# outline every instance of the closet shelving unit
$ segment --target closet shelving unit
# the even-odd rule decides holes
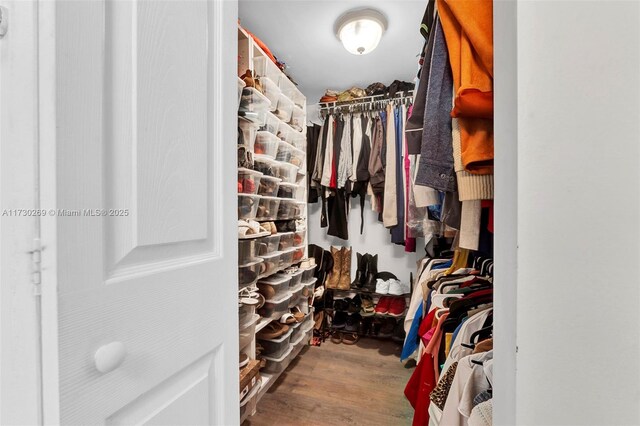
[[[260,129],[260,142],[253,142],[255,135],[251,135],[247,148],[254,154],[254,160],[269,162],[277,167],[295,171],[286,176],[280,176],[289,184],[281,185],[294,191],[298,214],[286,218],[296,219],[296,234],[302,234],[302,243],[290,249],[284,250],[283,253],[294,252],[294,258],[262,272],[256,282],[283,271],[291,266],[298,265],[302,259],[307,257],[306,160],[306,99],[293,83],[277,67],[264,52],[242,28],[238,26],[238,75],[243,75],[247,70],[251,70],[262,86],[264,94],[255,95],[267,104],[269,110],[264,120],[260,120],[252,125],[253,131]],[[241,423],[249,416],[255,413],[257,404],[289,364],[309,342],[312,335],[313,326],[312,303],[313,289],[308,295],[308,290],[315,287],[315,279],[312,274],[315,267],[304,269],[308,272],[302,275],[309,278],[290,291],[289,307],[299,304],[306,307],[307,315],[304,321],[298,325],[300,332],[295,342],[291,342],[287,355],[268,372],[260,371],[261,380],[259,388],[248,395],[251,400],[241,402]],[[250,343],[240,349],[249,355],[250,359],[256,359],[256,334],[277,318],[261,317],[255,325]],[[256,217],[257,222],[272,222],[273,218]],[[239,127],[248,124],[243,117],[239,117]],[[296,164],[299,168],[283,166],[287,162]],[[306,288],[307,294],[301,293]],[[252,286],[254,282],[244,285]],[[278,209],[279,216],[282,209]]]

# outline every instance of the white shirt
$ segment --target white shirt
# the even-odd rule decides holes
[[[334,118],[331,114],[326,121],[328,126],[328,130],[327,137],[326,146],[323,165],[321,181],[321,185],[327,187],[330,185],[331,175],[332,169],[331,167],[333,155],[333,144]]]
[[[489,384],[485,376],[483,366],[473,363],[472,360],[482,362],[493,359],[493,351],[475,354],[464,357],[459,360],[455,375],[445,403],[440,422],[443,426],[468,426],[468,417],[473,407],[473,401],[474,397],[483,391],[489,389]]]

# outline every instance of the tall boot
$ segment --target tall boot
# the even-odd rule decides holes
[[[340,281],[341,270],[342,266],[342,252],[340,248],[336,248],[331,246],[330,250],[333,258],[333,268],[328,277],[326,283],[326,288],[331,289],[337,289]]]
[[[342,248],[341,263],[341,272],[338,287],[338,289],[343,290],[349,290],[351,282],[351,248],[344,247]]]
[[[357,253],[357,267],[356,276],[354,280],[351,285],[351,289],[357,289],[361,288],[364,284],[366,277],[366,268],[367,264],[368,254],[363,254]]]
[[[378,273],[377,269],[377,265],[378,255],[369,255],[367,266],[367,273],[365,283],[363,289],[371,292],[375,292],[376,287],[377,273]]]

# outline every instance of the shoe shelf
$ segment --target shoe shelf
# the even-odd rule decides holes
[[[269,323],[273,321],[272,319],[268,318],[261,318],[261,319],[256,326],[256,328],[255,332],[257,333],[266,327]]]
[[[289,79],[267,56],[248,33],[238,26],[238,76],[243,76],[249,69],[251,76],[242,81],[251,83],[252,78],[256,83],[253,89],[244,89],[244,96],[239,86],[239,98],[243,104],[243,110],[252,112],[253,120],[248,120],[239,112],[238,120],[245,126],[250,123],[255,134],[262,132],[262,137],[271,141],[277,140],[277,149],[271,156],[263,157],[255,154],[256,141],[249,130],[249,139],[254,139],[254,143],[245,143],[247,152],[253,153],[253,165],[245,167],[260,171],[263,167],[272,168],[264,175],[280,178],[296,191],[292,197],[272,195],[280,200],[291,200],[290,208],[280,209],[280,202],[275,210],[279,214],[257,214],[258,219],[251,219],[261,223],[291,220],[296,220],[298,234],[304,230],[303,241],[296,249],[303,248],[302,259],[298,259],[299,251],[295,251],[295,260],[290,257],[277,267],[271,266],[268,273],[261,276],[250,285],[255,285],[257,281],[271,276],[293,266],[299,266],[307,254],[307,207],[300,202],[306,202],[307,196],[306,157],[306,98]],[[263,396],[276,381],[280,374],[272,371],[279,370],[284,371],[293,360],[309,342],[311,338],[297,342],[281,365],[277,364],[275,370],[268,366],[260,371],[261,383],[254,400],[241,410],[241,424],[247,418],[255,413],[257,404]],[[245,350],[250,359],[256,359],[256,334],[275,320],[267,317],[257,321],[251,343]],[[260,154],[268,154],[267,149],[272,146],[265,142],[258,150]],[[301,296],[295,303],[302,310],[306,309],[306,304]],[[270,235],[270,232],[259,235],[248,235],[246,239]],[[309,312],[313,312],[312,301],[309,305]],[[272,135],[264,134],[265,130]]]
[[[398,295],[386,293],[388,294],[385,294],[372,292],[360,289],[351,289],[347,290],[335,289],[330,289],[336,294],[345,295],[350,294],[354,294],[369,295],[373,297],[380,297],[384,296],[391,297],[402,297],[409,298],[411,297],[411,293],[400,294]]]

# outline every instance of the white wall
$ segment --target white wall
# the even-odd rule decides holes
[[[356,261],[356,252],[378,254],[378,270],[391,272],[404,282],[408,282],[410,271],[415,275],[417,260],[424,256],[424,239],[417,240],[417,253],[406,253],[403,246],[399,246],[391,243],[389,230],[384,227],[381,222],[377,222],[377,214],[372,211],[368,199],[365,204],[364,229],[360,236],[360,203],[359,198],[351,199],[351,210],[348,222],[349,240],[347,241],[326,235],[327,228],[320,228],[320,219],[321,203],[308,204],[308,237],[309,243],[318,245],[328,250],[331,245],[338,246],[352,246],[352,281],[357,268]]]
[[[640,3],[625,1],[599,2],[586,1],[556,2],[518,1],[517,10],[517,137],[510,142],[517,143],[517,200],[511,201],[517,218],[517,364],[515,398],[517,424],[570,425],[640,424],[640,226],[640,176],[638,167],[640,144]],[[496,226],[498,234],[510,224],[503,221]]]

